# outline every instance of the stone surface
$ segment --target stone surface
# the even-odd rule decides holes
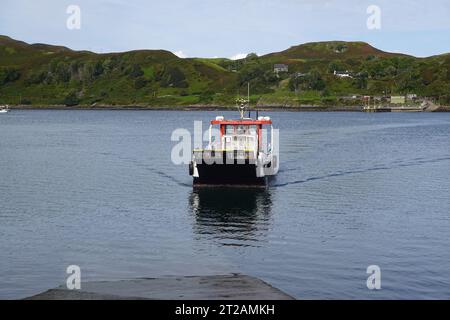
[[[199,276],[177,277],[148,278],[114,281],[99,281],[82,283],[81,290],[69,290],[64,286],[58,287],[28,298],[26,299],[41,300],[108,300],[131,299],[156,299],[179,300],[278,300],[290,300],[294,298],[259,279],[245,275],[234,274],[234,275]]]

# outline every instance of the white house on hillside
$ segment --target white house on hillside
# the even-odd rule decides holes
[[[336,71],[335,69],[334,74],[336,76],[342,78],[353,78],[350,72],[348,71]]]
[[[274,67],[274,71],[275,73],[284,72],[288,72],[289,68],[288,70],[288,65],[282,64],[275,64]]]

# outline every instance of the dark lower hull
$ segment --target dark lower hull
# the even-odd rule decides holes
[[[193,182],[195,186],[208,185],[226,185],[249,186],[266,186],[267,181],[266,177],[256,177],[256,168],[254,164],[197,164],[197,169],[200,177],[195,177]]]

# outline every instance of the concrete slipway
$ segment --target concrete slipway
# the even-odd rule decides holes
[[[278,289],[259,279],[245,275],[237,274],[230,275],[198,276],[151,278],[142,278],[129,280],[82,282],[80,290],[70,290],[64,285],[44,292],[28,298],[32,300],[95,300],[152,299],[179,300],[292,300],[292,297]]]

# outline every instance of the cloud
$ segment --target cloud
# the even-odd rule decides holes
[[[187,54],[186,55],[183,51],[179,50],[180,51],[173,52],[174,54],[180,58],[186,58],[188,57]]]
[[[239,53],[237,54],[232,56],[228,59],[234,60],[237,60],[246,58],[247,54],[248,53]]]

